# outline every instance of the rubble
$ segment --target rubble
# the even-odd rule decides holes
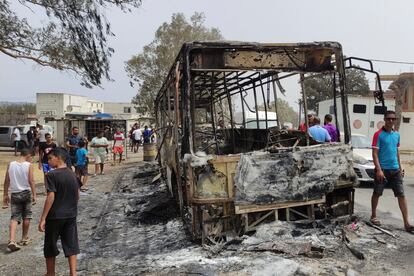
[[[80,275],[135,275],[139,274],[152,275],[313,275],[354,275],[381,274],[398,275],[399,262],[404,263],[400,256],[412,257],[414,253],[412,249],[413,239],[407,235],[412,240],[389,239],[387,235],[367,225],[358,217],[351,221],[347,218],[340,220],[318,220],[314,223],[308,221],[288,222],[280,221],[259,225],[255,233],[249,236],[233,237],[222,246],[220,250],[213,252],[193,241],[187,233],[175,204],[171,202],[163,177],[151,184],[154,177],[159,171],[156,165],[146,164],[122,170],[111,192],[107,195],[91,194],[81,202],[80,210],[86,206],[90,206],[80,219],[80,226],[100,214],[97,225],[92,226],[91,239],[82,238],[85,242],[82,246],[82,254],[79,261]],[[364,254],[366,260],[359,260],[348,250],[343,242],[341,229],[345,229],[349,244]],[[94,203],[105,200],[106,205],[98,210],[93,209]],[[391,226],[386,228],[398,235]]]

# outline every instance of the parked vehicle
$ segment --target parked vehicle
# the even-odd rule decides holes
[[[351,138],[352,142],[353,152],[353,156],[354,170],[358,178],[359,184],[373,184],[375,176],[375,166],[373,162],[371,141],[366,135],[358,134],[352,134]]]
[[[0,126],[0,146],[3,147],[14,147],[13,134],[13,133],[15,126]],[[22,148],[26,146],[27,145],[27,141],[23,136],[22,138],[23,132],[23,127],[18,127],[20,131],[21,137],[21,141],[20,148]]]

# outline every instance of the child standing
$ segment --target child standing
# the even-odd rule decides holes
[[[120,130],[118,127],[115,134],[114,135],[113,153],[113,157],[114,165],[116,164],[116,155],[119,154],[119,164],[121,164],[123,152],[124,151],[123,146],[124,141],[125,139],[124,135]]]
[[[41,218],[39,224],[39,231],[45,232],[44,249],[44,255],[46,259],[47,275],[55,275],[55,263],[56,257],[59,253],[57,246],[57,241],[60,237],[64,254],[68,259],[70,271],[70,275],[76,275],[77,260],[76,258],[79,253],[79,248],[76,217],[77,217],[77,208],[79,196],[79,190],[81,183],[74,173],[66,165],[66,153],[59,149],[55,149],[48,155],[49,164],[54,170],[50,171],[46,176],[46,184],[47,194]]]
[[[31,151],[28,149],[21,149],[21,158],[17,161],[14,161],[9,164],[7,169],[4,184],[3,208],[7,208],[10,201],[11,205],[10,233],[8,247],[12,251],[16,251],[20,249],[20,245],[27,245],[30,241],[28,234],[30,222],[32,216],[31,205],[36,203],[36,193],[33,172],[33,165],[30,163],[32,159]],[[21,223],[23,218],[22,231],[22,239],[17,245],[15,238],[16,226]],[[9,197],[9,187],[11,194],[11,201]]]
[[[88,160],[87,156],[88,152],[85,147],[86,143],[82,140],[78,142],[78,148],[76,152],[76,165],[75,172],[77,176],[82,183],[82,187],[80,190],[84,192],[88,190],[87,186],[88,178]]]

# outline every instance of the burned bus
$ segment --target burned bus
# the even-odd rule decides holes
[[[162,168],[172,195],[179,205],[182,216],[194,238],[221,238],[230,233],[239,234],[253,230],[261,222],[271,220],[292,220],[300,219],[313,220],[317,217],[353,214],[355,176],[352,164],[352,152],[350,142],[350,131],[345,82],[346,70],[341,44],[334,42],[326,42],[283,44],[267,44],[236,42],[191,42],[183,45],[156,98],[156,115],[158,134],[158,160]],[[317,74],[324,74],[331,78],[333,90],[333,100],[339,98],[342,113],[343,122],[335,124],[343,126],[343,141],[323,144],[314,141],[307,132],[285,128],[277,104],[277,99],[288,93],[296,93],[301,99],[304,117],[308,114],[307,103],[308,97],[303,81]],[[380,100],[382,95],[379,91],[375,96]],[[348,67],[355,67],[350,58]],[[337,113],[337,103],[334,101],[334,112]]]

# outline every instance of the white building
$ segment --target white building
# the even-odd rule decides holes
[[[114,118],[121,119],[128,119],[126,120],[133,119],[138,119],[140,116],[137,112],[134,106],[134,104],[130,103],[122,103],[106,102],[105,101],[104,106],[105,113],[111,114]]]
[[[80,113],[91,114],[104,112],[104,102],[96,100],[88,99],[88,97],[70,94],[62,93],[36,93],[36,114],[38,119],[40,123],[45,123],[49,118],[54,120],[59,119],[64,119],[67,114],[74,113]]]
[[[63,143],[65,138],[69,133],[71,127],[75,126],[79,127],[80,134],[92,137],[96,135],[98,131],[103,129],[106,126],[110,126],[113,130],[118,127],[127,132],[135,123],[139,122],[143,126],[153,124],[153,118],[146,116],[140,116],[132,103],[118,103],[106,102],[90,99],[88,97],[64,93],[37,93],[36,102],[36,113],[39,123],[51,125],[56,133],[55,138],[59,144]]]

